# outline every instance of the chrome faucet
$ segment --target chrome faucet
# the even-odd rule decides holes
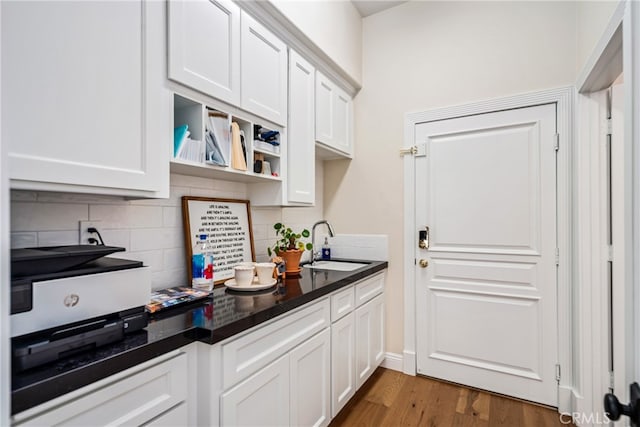
[[[320,251],[316,251],[315,240],[315,232],[316,226],[320,225],[321,224],[326,224],[329,234],[330,237],[334,237],[334,232],[332,227],[327,220],[321,220],[317,222],[312,226],[312,242],[311,242],[313,246],[311,260],[313,265],[318,258],[319,260]]]

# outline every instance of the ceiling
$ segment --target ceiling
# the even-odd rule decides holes
[[[388,0],[350,0],[363,18],[393,7],[406,2],[408,0],[401,0],[403,1],[395,0],[392,1]]]

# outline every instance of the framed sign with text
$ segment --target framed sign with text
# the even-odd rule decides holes
[[[185,241],[185,246],[187,257],[188,283],[191,284],[192,270],[191,260],[195,250],[200,250],[193,247],[199,242],[199,236],[203,234],[207,235],[207,242],[213,250],[214,258],[214,278],[215,284],[222,283],[226,280],[234,277],[234,268],[238,263],[255,261],[255,257],[250,210],[250,204],[248,200],[224,199],[182,196],[182,205]]]

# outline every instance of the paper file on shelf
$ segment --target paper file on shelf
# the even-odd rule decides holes
[[[230,116],[226,113],[209,109],[206,126],[206,133],[210,134],[207,140],[207,147],[206,160],[221,165],[229,165],[231,157],[230,119]],[[212,150],[217,147],[216,154],[209,150],[210,146]]]
[[[260,140],[254,140],[254,148],[268,153],[279,154],[280,154],[280,147],[278,144],[277,146]]]
[[[198,140],[194,140],[188,137],[184,141],[175,157],[176,158],[189,161],[201,163],[205,161],[205,156],[204,143]]]
[[[242,147],[239,125],[235,122],[232,122],[231,127],[231,167],[235,169],[240,170],[247,171],[247,164],[244,155]]]

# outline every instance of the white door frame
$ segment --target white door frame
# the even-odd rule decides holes
[[[589,232],[593,239],[576,239],[577,262],[576,279],[580,285],[576,292],[576,324],[574,341],[578,349],[574,370],[577,374],[572,402],[572,411],[584,414],[603,413],[602,394],[613,382],[615,393],[622,403],[628,403],[628,384],[639,379],[640,363],[633,355],[640,354],[640,328],[633,329],[639,320],[638,313],[640,306],[640,268],[634,267],[640,255],[640,234],[638,218],[640,214],[640,154],[637,148],[640,142],[640,127],[637,118],[640,107],[640,60],[639,47],[640,5],[633,1],[620,1],[603,34],[583,69],[576,83],[577,127],[576,162],[578,205],[579,236]],[[598,118],[604,102],[603,95],[595,93],[611,86],[620,72],[624,72],[624,96],[623,183],[623,225],[624,281],[614,285],[614,377],[612,382],[608,377],[608,357],[607,350],[609,335],[605,327],[608,313],[607,296],[601,281],[605,273],[602,262],[607,255],[605,245],[601,240],[606,226],[602,211],[604,192],[600,186],[603,179],[601,167],[604,154],[602,148],[603,123]]]
[[[10,413],[10,332],[9,328],[10,310],[10,286],[1,286],[0,292],[0,380],[0,425],[9,425]],[[2,141],[2,108],[0,102],[0,283],[9,283],[10,240],[9,236],[10,232],[9,216],[10,212],[7,149],[7,143]],[[0,4],[0,20],[1,22],[2,8]],[[2,61],[0,56],[0,75]],[[0,84],[0,101],[2,89]]]
[[[558,395],[558,405],[561,411],[568,411],[571,399],[572,371],[572,316],[571,305],[573,252],[571,246],[573,233],[572,224],[573,191],[571,158],[573,135],[573,116],[572,109],[574,89],[570,87],[560,88],[428,111],[405,114],[404,147],[415,146],[415,125],[419,123],[544,104],[555,103],[557,107],[557,131],[559,138],[557,187],[557,214],[559,259],[558,276],[558,359],[561,369],[561,377]],[[413,156],[404,156],[404,259],[404,328],[403,371],[410,375],[416,375],[416,360],[415,251],[417,247],[417,230],[415,226],[415,202],[414,198],[415,168]]]

